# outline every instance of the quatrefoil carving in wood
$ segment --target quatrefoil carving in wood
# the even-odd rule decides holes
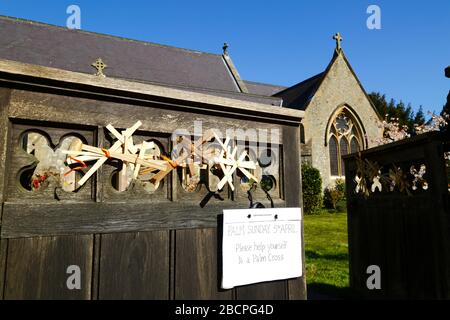
[[[74,167],[66,162],[67,156],[62,150],[74,150],[79,145],[83,143],[80,137],[73,135],[66,135],[62,137],[57,145],[53,146],[50,138],[44,132],[32,131],[23,133],[20,140],[22,149],[34,158],[34,161],[29,165],[21,170],[19,174],[20,183],[23,188],[30,191],[38,191],[46,188],[52,183],[56,186],[67,192],[75,192],[79,187],[78,182],[84,168],[78,166]]]

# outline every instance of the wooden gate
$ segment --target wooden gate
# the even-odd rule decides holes
[[[348,213],[349,249],[350,261],[350,286],[363,297],[374,298],[426,299],[450,299],[450,187],[448,183],[449,161],[444,159],[444,152],[450,152],[449,137],[436,131],[408,139],[347,156],[345,160]],[[367,268],[373,265],[378,266],[380,270],[381,288],[368,288],[367,281],[374,271]]]
[[[279,132],[279,144],[270,146],[280,151],[271,159],[279,164],[270,174],[272,187],[269,193],[276,207],[301,207],[300,150],[300,122],[303,112],[235,99],[230,99],[150,85],[99,77],[2,60],[0,64],[0,193],[1,205],[0,274],[0,298],[9,299],[306,299],[305,277],[296,279],[258,284],[227,290],[220,290],[220,232],[218,218],[224,208],[248,208],[247,193],[238,186],[246,181],[236,173],[233,177],[235,192],[226,186],[220,193],[209,190],[207,182],[213,173],[206,167],[204,184],[192,192],[185,188],[182,169],[175,170],[157,186],[149,187],[135,182],[122,192],[114,186],[121,163],[110,160],[87,183],[77,190],[63,187],[48,177],[36,177],[33,173],[38,165],[46,162],[33,148],[32,139],[37,139],[56,157],[68,138],[74,137],[86,143],[108,148],[112,143],[104,127],[108,124],[124,130],[140,120],[144,123],[134,136],[138,141],[154,141],[162,153],[170,154],[172,146],[171,135],[179,127],[193,133],[194,121],[202,122],[203,130],[215,128],[223,132],[227,129]],[[67,283],[69,266],[78,266],[81,272],[81,290],[68,290]],[[264,192],[257,190],[254,199],[270,206]],[[258,143],[256,137],[249,134],[248,143]],[[259,154],[252,154],[256,161],[262,161]]]

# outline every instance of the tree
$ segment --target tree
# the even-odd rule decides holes
[[[422,106],[420,106],[419,110],[416,114],[413,110],[413,106],[409,103],[407,106],[401,99],[398,103],[393,99],[387,102],[386,95],[378,92],[373,92],[369,94],[369,97],[380,114],[385,117],[387,122],[395,121],[402,128],[407,126],[406,132],[409,134],[415,134],[415,124],[422,125],[425,121],[425,119]]]
[[[450,114],[450,90],[447,98],[446,106],[445,104],[441,113],[441,116],[445,117],[446,115],[449,116]],[[450,122],[448,122],[446,128],[447,132],[449,131],[450,123]]]
[[[384,117],[388,112],[388,105],[386,101],[386,97],[384,94],[382,95],[378,92],[373,92],[369,94],[369,97],[373,103],[378,112]]]
[[[416,114],[413,122],[418,125],[422,125],[425,124],[425,116],[424,114],[422,104],[419,108],[419,110]]]

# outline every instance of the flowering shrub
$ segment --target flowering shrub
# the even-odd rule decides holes
[[[399,125],[399,118],[393,118],[389,119],[387,114],[385,118],[382,122],[378,120],[377,126],[383,130],[383,137],[372,140],[372,143],[376,146],[382,145],[393,142],[405,139],[410,137],[410,135],[407,131],[408,127]],[[421,125],[415,125],[414,128],[416,134],[420,134],[429,132],[434,131],[439,131],[450,123],[450,115],[445,113],[441,115],[437,115],[434,113],[428,112],[431,117],[430,121]],[[450,151],[444,154],[445,159],[450,161]]]
[[[396,141],[398,141],[410,137],[410,136],[407,132],[408,126],[399,126],[399,118],[394,118],[388,119],[388,114],[383,121],[377,121],[377,127],[383,130],[383,138],[377,138],[372,142],[377,146],[382,145]]]

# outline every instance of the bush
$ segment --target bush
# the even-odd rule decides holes
[[[308,164],[302,164],[302,183],[303,201],[303,205],[305,214],[312,214],[318,212],[322,207],[322,181],[319,170],[313,167]]]
[[[345,198],[346,194],[345,187],[345,183],[343,180],[339,179],[340,180],[336,180],[335,185],[334,187],[329,187],[325,189],[324,196],[324,203],[326,208],[331,209],[339,209],[338,211],[343,213],[346,209],[346,200]]]

